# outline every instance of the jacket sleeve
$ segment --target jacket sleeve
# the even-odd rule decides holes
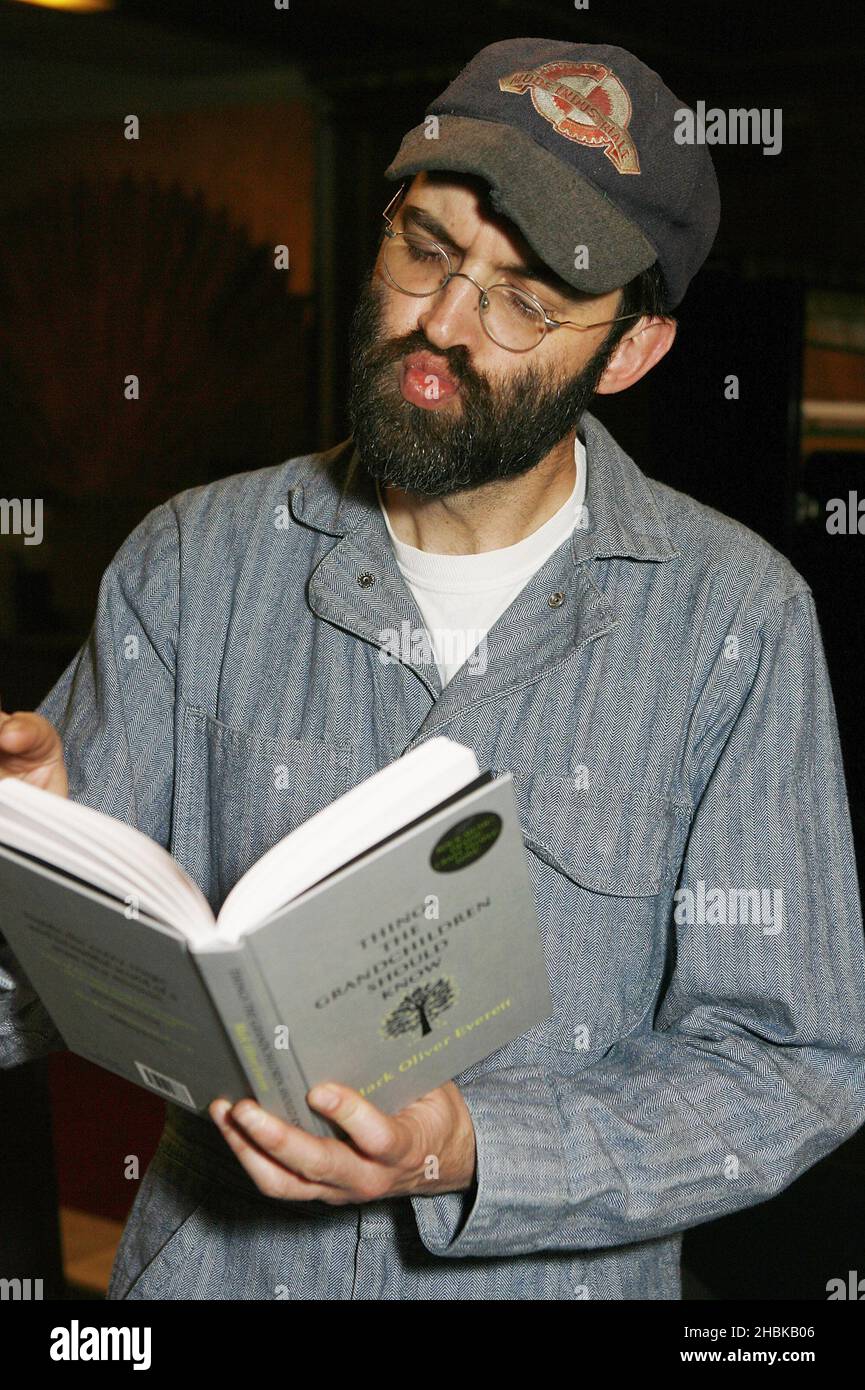
[[[756,657],[735,701],[716,698],[691,741],[688,768],[696,802],[678,884],[669,894],[670,935],[676,946],[650,1030],[622,1038],[599,1061],[569,1075],[528,1066],[499,1068],[461,1086],[476,1131],[477,1159],[474,1187],[466,1192],[411,1196],[421,1240],[430,1252],[443,1256],[494,1256],[607,1247],[663,1237],[771,1198],[865,1123],[865,955],[852,835],[832,693],[811,592],[805,588],[775,606],[767,615]],[[702,888],[779,890],[780,913],[759,918],[762,925],[717,925],[710,912],[688,912],[687,889],[698,898]]]
[[[57,727],[63,742],[71,798],[129,823],[168,847],[173,784],[175,663],[178,620],[178,536],[176,515],[169,505],[161,505],[144,518],[122,545],[105,572],[100,585],[96,615],[87,640],[37,710]],[[0,935],[0,1067],[10,1068],[65,1046],[5,939]],[[0,933],[4,913],[15,908],[6,904],[0,912]]]

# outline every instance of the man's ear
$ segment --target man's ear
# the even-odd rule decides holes
[[[636,327],[625,335],[616,347],[596,388],[597,394],[614,394],[627,388],[644,376],[671,348],[676,335],[677,323],[674,319],[645,316],[637,321]]]

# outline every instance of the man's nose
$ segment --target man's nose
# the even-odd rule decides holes
[[[453,346],[460,343],[470,346],[483,334],[479,314],[480,288],[464,271],[454,273],[446,285],[430,297],[419,318],[419,323],[428,338],[438,346]]]

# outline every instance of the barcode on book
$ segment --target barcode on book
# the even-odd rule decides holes
[[[188,1088],[183,1084],[137,1061],[135,1064],[145,1084],[176,1101],[193,1109],[197,1109]]]

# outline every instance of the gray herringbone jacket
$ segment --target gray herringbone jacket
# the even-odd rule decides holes
[[[62,731],[73,797],[134,824],[172,851],[217,908],[240,875],[282,835],[410,747],[439,732],[475,748],[481,766],[513,771],[555,1010],[553,1017],[457,1078],[477,1129],[477,1187],[342,1208],[262,1198],[210,1122],[169,1104],[165,1134],[138,1192],[114,1267],[109,1298],[679,1299],[681,1231],[771,1197],[865,1123],[865,957],[851,832],[834,711],[812,594],[789,562],[742,525],[643,475],[594,417],[585,415],[588,523],[552,554],[489,632],[487,669],[467,664],[442,691],[436,666],[379,659],[391,629],[423,627],[367,480],[339,495],[352,444],[184,492],[150,513],[124,543],[104,576],[92,635],[40,708]],[[63,1044],[7,947],[0,976],[0,1060],[10,1066]]]

